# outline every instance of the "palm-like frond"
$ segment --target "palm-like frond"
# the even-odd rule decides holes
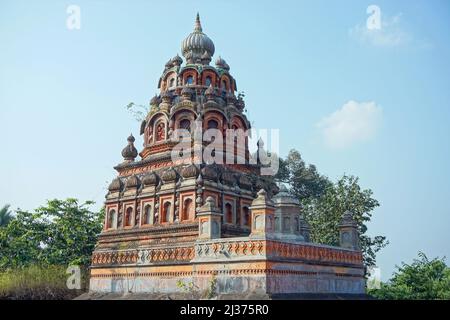
[[[10,205],[8,204],[6,205],[4,205],[0,210],[0,227],[2,227],[8,225],[9,223],[13,218],[12,212],[10,210]]]

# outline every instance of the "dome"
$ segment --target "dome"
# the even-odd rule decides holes
[[[120,179],[119,178],[115,178],[117,179],[114,179],[111,183],[108,188],[108,190],[112,192],[115,191],[120,191],[121,187],[122,187],[122,183]]]
[[[172,65],[176,66],[180,66],[181,65],[183,61],[181,57],[177,54],[174,58],[171,59]]]
[[[216,168],[210,165],[207,165],[201,170],[202,176],[209,180],[217,180],[218,172],[214,169]]]
[[[177,172],[172,168],[170,168],[168,169],[162,173],[161,177],[164,182],[168,182],[176,180],[177,176]]]
[[[215,62],[216,66],[217,67],[228,71],[230,68],[229,66],[224,59],[219,56],[216,60]]]
[[[142,181],[143,181],[144,186],[149,186],[158,184],[157,183],[158,179],[157,175],[153,172],[150,173],[146,175],[145,175]]]
[[[272,198],[272,199],[276,204],[285,205],[294,205],[296,206],[300,205],[299,200],[291,194],[287,188],[284,184],[282,184],[279,189],[279,193]]]
[[[227,184],[228,185],[234,185],[234,184],[236,180],[234,176],[231,172],[224,172],[222,175],[222,179],[223,183]]]
[[[181,174],[184,178],[188,178],[197,177],[198,172],[198,168],[193,164],[190,165],[182,169]]]
[[[191,33],[183,40],[181,48],[182,53],[185,58],[188,59],[188,55],[189,53],[194,55],[200,57],[206,52],[210,57],[214,55],[215,49],[214,44],[208,36],[202,32],[202,29],[200,21],[199,14],[197,14],[194,31]]]
[[[140,182],[137,176],[135,175],[131,176],[126,180],[126,187],[129,188],[134,188],[139,186]]]
[[[122,151],[122,155],[124,159],[124,160],[128,160],[135,161],[133,160],[137,157],[138,153],[137,149],[134,147],[134,143],[135,139],[133,135],[132,134],[128,137],[127,142],[128,140],[128,144]]]

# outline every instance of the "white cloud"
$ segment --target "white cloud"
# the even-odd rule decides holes
[[[320,130],[326,145],[333,149],[344,149],[356,143],[367,141],[374,137],[380,125],[382,118],[382,111],[381,107],[377,106],[375,102],[364,102],[348,101],[338,110],[323,118],[317,125]]]
[[[368,29],[366,24],[362,25],[358,24],[349,30],[350,37],[367,44],[380,47],[393,47],[407,44],[412,41],[412,36],[401,28],[401,13],[392,17],[384,18],[384,15],[381,16],[381,29]]]

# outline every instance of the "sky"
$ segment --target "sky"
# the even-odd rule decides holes
[[[146,105],[157,91],[157,83],[167,61],[180,52],[181,41],[192,31],[196,12],[200,12],[203,30],[214,42],[216,50],[213,60],[220,54],[230,66],[239,91],[244,91],[248,117],[255,128],[280,129],[280,154],[285,157],[291,148],[299,150],[304,160],[317,166],[319,171],[334,181],[344,174],[358,175],[362,187],[372,189],[381,206],[374,211],[369,227],[370,235],[385,235],[391,243],[379,253],[377,261],[383,279],[387,280],[402,261],[411,262],[421,250],[430,257],[450,257],[450,150],[448,140],[450,133],[450,3],[444,0],[386,1],[239,1],[235,0],[185,1],[108,1],[0,1],[0,114],[1,164],[0,205],[8,203],[14,208],[31,210],[45,203],[47,199],[75,197],[81,200],[95,200],[97,209],[102,205],[108,184],[115,176],[114,166],[122,160],[120,153],[130,132],[137,138],[136,145],[140,147],[139,124],[124,107],[131,102]],[[67,21],[72,13],[66,11],[71,4],[80,8],[80,29],[68,28]]]

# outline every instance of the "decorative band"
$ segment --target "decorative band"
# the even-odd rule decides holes
[[[96,274],[91,275],[91,278],[101,278],[124,279],[131,278],[166,277],[183,277],[206,276],[216,276],[221,275],[228,276],[251,275],[275,275],[273,276],[286,275],[313,276],[313,277],[322,276],[349,277],[360,278],[364,276],[356,274],[340,273],[327,272],[311,271],[289,270],[254,269],[243,269],[241,270],[221,270],[185,271],[151,272],[142,272],[126,273],[122,274],[118,273]]]

